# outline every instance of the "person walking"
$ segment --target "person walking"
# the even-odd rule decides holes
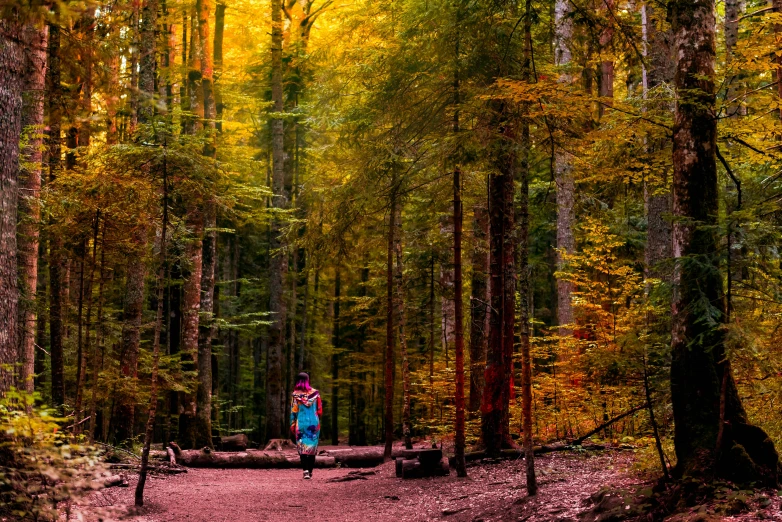
[[[307,480],[311,479],[318,447],[320,428],[320,418],[322,414],[322,401],[318,390],[311,387],[308,374],[303,372],[297,375],[292,396],[290,419],[290,426],[291,432],[295,439],[298,452],[300,456],[303,470],[303,478]]]

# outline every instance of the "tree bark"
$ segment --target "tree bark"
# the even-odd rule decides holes
[[[645,250],[645,278],[650,279],[660,279],[667,282],[671,281],[671,271],[661,264],[672,257],[672,226],[668,216],[671,211],[672,199],[670,190],[666,186],[670,178],[669,172],[663,172],[658,180],[644,179],[644,204],[647,223],[647,240]],[[673,81],[673,60],[671,54],[671,31],[660,31],[658,25],[660,16],[648,1],[643,7],[644,50],[648,65],[644,66],[643,74],[644,78],[643,87],[644,98],[648,96],[649,90]],[[648,143],[651,149],[662,147],[662,143]],[[657,109],[670,110],[670,107],[649,107]]]
[[[557,270],[561,271],[566,268],[565,257],[574,253],[575,245],[573,230],[575,219],[575,187],[569,155],[559,147],[555,152],[554,163],[556,190],[557,224]],[[566,0],[556,0],[555,9],[555,65],[566,69],[570,64],[572,57],[570,47],[573,34],[573,23],[570,14],[570,3]],[[570,335],[572,329],[566,326],[574,323],[573,307],[571,302],[572,282],[557,278],[557,317],[560,337]],[[559,80],[568,84],[571,80],[569,73],[563,72]]]
[[[164,285],[167,261],[168,195],[167,167],[164,158],[163,169],[162,225],[161,230],[160,251],[156,279],[156,293],[157,307],[153,338],[152,367],[151,372],[150,395],[147,420],[145,429],[139,477],[135,492],[135,506],[141,506],[145,503],[143,497],[147,473],[148,465],[156,418],[158,399],[158,380],[161,332],[163,321]]]
[[[19,145],[21,135],[24,80],[24,68],[23,21],[19,12],[13,9],[0,22],[0,106],[3,110],[0,114],[0,388],[0,394],[5,394],[14,384],[14,367],[18,361],[19,295],[17,265],[17,224]]]
[[[496,102],[492,104],[493,115],[492,128],[497,133],[491,151],[492,171],[489,183],[490,251],[490,284],[491,306],[485,382],[481,411],[482,440],[488,454],[498,454],[503,446],[510,443],[508,423],[515,316],[516,271],[514,257],[514,239],[515,225],[513,199],[516,169],[515,134],[507,104],[503,102]]]
[[[473,209],[473,238],[472,271],[470,309],[471,320],[470,327],[470,394],[469,411],[475,413],[479,412],[485,382],[484,378],[489,324],[489,304],[490,297],[488,292],[489,254],[487,243],[489,221],[487,209],[484,202],[475,205]]]
[[[441,262],[440,269],[441,314],[441,338],[442,352],[445,358],[445,364],[446,370],[449,366],[450,360],[449,354],[451,349],[453,349],[455,339],[454,334],[454,270],[450,263],[446,262]],[[445,238],[452,238],[454,232],[453,215],[453,210],[451,207],[450,214],[444,214],[440,220],[440,234]]]
[[[777,487],[779,459],[773,443],[762,429],[749,424],[726,358],[724,333],[725,305],[718,255],[719,241],[716,232],[719,205],[717,183],[714,67],[716,57],[714,0],[674,0],[669,6],[677,60],[675,82],[677,97],[673,144],[674,185],[673,212],[674,216],[673,249],[676,261],[672,318],[671,390],[675,428],[674,439],[677,458],[677,476],[691,476],[709,480],[717,476],[743,483],[755,482],[771,487]],[[717,448],[718,434],[722,429],[721,447]],[[721,402],[723,382],[726,391]],[[720,415],[721,403],[725,414]]]
[[[39,202],[41,185],[43,132],[46,79],[48,28],[44,24],[30,23],[23,29],[24,55],[24,92],[22,116],[22,128],[27,134],[27,146],[22,152],[24,165],[20,168],[19,179],[20,183],[18,245],[22,302],[20,308],[20,354],[21,368],[18,387],[31,394],[35,389],[35,344],[38,302],[38,270],[40,206]]]
[[[212,412],[212,327],[214,308],[215,274],[217,238],[215,228],[217,224],[216,207],[215,203],[210,197],[204,205],[204,233],[202,257],[202,270],[200,286],[200,309],[207,321],[199,323],[198,360],[198,385],[196,395],[195,448],[209,447],[213,449],[211,420]],[[201,76],[201,85],[203,92],[204,128],[210,130],[211,136],[204,145],[204,155],[212,158],[216,156],[215,110],[213,80],[213,46],[210,37],[209,17],[212,5],[211,0],[197,0],[196,7],[198,14],[199,41]]]
[[[196,210],[191,210],[188,219],[188,225],[191,230],[190,239],[185,249],[185,254],[189,269],[183,283],[182,357],[184,370],[199,371],[199,319],[201,299],[202,259],[204,220],[203,212]],[[179,444],[188,449],[195,448],[196,439],[197,387],[195,391],[182,394],[179,424]],[[198,380],[193,384],[198,387]]]
[[[462,257],[463,208],[462,199],[461,147],[458,143],[460,132],[460,106],[461,102],[460,67],[460,38],[457,33],[455,48],[455,61],[453,85],[454,95],[453,133],[457,143],[453,176],[453,236],[454,292],[453,296],[454,306],[454,319],[455,392],[455,456],[457,473],[457,477],[466,477],[467,473],[464,458],[466,441],[465,436],[464,361],[463,300]],[[461,7],[458,6],[456,16],[456,31],[460,31],[461,13]],[[409,418],[409,398],[406,398],[407,415]],[[406,388],[409,388],[409,377],[407,377]],[[408,448],[412,447],[411,443]]]
[[[401,205],[396,204],[397,215],[394,221],[396,229],[394,236],[394,249],[396,264],[394,277],[395,283],[395,294],[394,305],[399,337],[399,342],[402,361],[403,395],[402,424],[402,433],[406,449],[412,449],[411,430],[410,374],[406,330],[406,324],[404,282],[403,275],[404,271],[402,245],[401,237],[402,233]]]
[[[339,445],[339,381],[339,353],[341,348],[340,329],[341,272],[339,264],[335,271],[334,304],[334,319],[332,337],[331,377],[332,378],[331,389],[331,441],[334,446]]]
[[[63,331],[64,260],[62,254],[63,238],[53,233],[49,239],[49,307],[52,405],[61,409],[65,402]],[[47,83],[48,101],[48,131],[49,183],[55,181],[61,169],[61,149],[62,101],[63,95],[61,81],[60,35],[61,29],[57,23],[51,23],[49,29]]]
[[[530,171],[529,160],[531,145],[529,122],[526,117],[527,105],[523,105],[519,163],[520,185],[518,204],[518,249],[519,307],[521,371],[523,444],[525,453],[527,494],[533,497],[537,492],[537,483],[534,464],[532,408],[532,359],[530,351],[530,305],[532,293],[531,282],[531,271],[529,261],[529,185]],[[525,5],[524,38],[524,57],[522,69],[523,78],[527,81],[531,81],[532,37],[531,0],[526,0]]]
[[[214,204],[208,204],[205,209],[205,230],[203,242],[200,302],[199,309],[203,313],[204,321],[199,321],[198,358],[197,362],[198,372],[198,382],[196,395],[195,448],[213,447],[212,436],[212,335],[212,323],[214,318],[215,302],[216,231],[216,210]]]
[[[284,284],[287,272],[288,259],[285,239],[282,234],[282,219],[276,213],[272,219],[270,248],[271,252],[269,282],[271,323],[268,327],[269,339],[269,355],[267,363],[268,394],[266,401],[266,437],[272,439],[282,437],[283,415],[286,401],[283,395],[282,367],[283,347],[285,343],[286,306],[284,292]],[[271,55],[272,61],[272,98],[275,115],[271,120],[272,138],[272,207],[276,209],[284,209],[288,207],[288,197],[285,185],[284,152],[284,125],[281,115],[284,111],[283,94],[282,61],[283,29],[281,0],[271,0],[272,30]]]
[[[398,212],[397,173],[393,168],[390,191],[390,200],[387,251],[387,269],[386,273],[387,285],[387,315],[385,360],[384,371],[385,405],[385,414],[384,419],[385,429],[384,440],[385,438],[384,460],[390,461],[394,434],[393,418],[394,394],[394,369],[395,327],[393,274],[394,254],[394,248],[396,232],[396,220]]]

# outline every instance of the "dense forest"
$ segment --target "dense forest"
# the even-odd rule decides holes
[[[426,440],[451,449],[458,476],[466,476],[465,452],[497,457],[509,450],[525,454],[527,493],[535,494],[534,447],[559,441],[632,445],[643,468],[665,477],[777,487],[782,436],[782,251],[782,1],[759,0],[52,0],[1,0],[0,19],[0,384],[5,466],[22,467],[14,450],[36,442],[42,449],[77,444],[142,453],[140,496],[151,450],[174,441],[183,449],[217,448],[230,435],[245,434],[255,448],[287,436],[295,375],[306,371],[323,398],[322,445],[384,445],[385,460],[392,458],[392,442]],[[84,463],[57,452],[60,465],[77,469]]]

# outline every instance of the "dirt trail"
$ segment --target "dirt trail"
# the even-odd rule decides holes
[[[349,473],[346,469],[316,469],[312,481],[304,481],[299,470],[247,470],[191,469],[188,473],[176,476],[154,477],[148,482],[144,509],[121,518],[134,522],[247,522],[270,521],[419,521],[438,520],[483,522],[513,520],[538,521],[573,521],[582,508],[582,501],[605,484],[627,485],[638,481],[628,469],[632,464],[632,454],[625,452],[608,452],[595,456],[553,454],[536,459],[541,488],[537,499],[525,500],[523,460],[471,466],[467,480],[450,477],[404,481],[395,477],[393,462],[376,468],[377,474],[362,480],[347,482],[328,482]],[[130,488],[110,488],[92,496],[92,514],[85,513],[85,520],[98,520],[96,508],[108,508],[100,520],[115,520],[132,505],[136,478],[130,477]]]

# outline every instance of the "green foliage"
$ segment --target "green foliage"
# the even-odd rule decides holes
[[[100,477],[103,469],[98,452],[78,438],[74,438],[63,426],[69,419],[59,418],[52,409],[32,405],[39,397],[12,391],[0,400],[0,515],[7,516],[15,520],[57,520],[61,509],[70,512],[70,506],[98,487],[92,481]]]

